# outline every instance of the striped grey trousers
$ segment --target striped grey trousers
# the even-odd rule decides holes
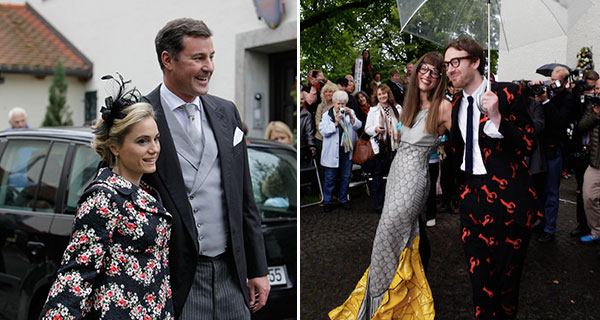
[[[233,261],[225,254],[214,258],[199,258],[194,281],[181,314],[180,320],[250,320],[250,311],[245,301],[245,298],[239,287],[233,266]]]

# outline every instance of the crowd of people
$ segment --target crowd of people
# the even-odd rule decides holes
[[[352,74],[331,82],[319,69],[309,70],[306,82],[302,83],[299,139],[302,159],[316,158],[324,175],[323,212],[331,211],[336,199],[345,210],[352,210],[348,192],[352,169],[353,153],[359,139],[369,140],[374,155],[360,169],[369,176],[373,210],[381,214],[373,246],[371,265],[347,301],[329,314],[332,319],[369,318],[385,310],[394,310],[407,298],[421,295],[422,314],[432,316],[433,300],[427,286],[419,292],[410,291],[404,284],[392,288],[409,264],[422,288],[424,275],[413,269],[421,265],[427,270],[428,246],[424,225],[434,228],[436,212],[447,211],[460,214],[460,229],[473,286],[473,311],[477,319],[514,317],[517,311],[519,283],[527,245],[531,237],[544,244],[555,241],[560,181],[573,175],[577,181],[577,227],[569,233],[585,244],[600,242],[600,83],[599,74],[591,69],[577,80],[565,66],[555,66],[547,81],[518,81],[503,83],[484,77],[485,56],[477,41],[467,38],[448,43],[443,56],[438,53],[427,53],[415,63],[407,63],[404,77],[396,70],[390,70],[388,80],[384,81],[376,67],[371,65],[368,50],[362,51],[363,63],[360,89],[355,89]],[[420,261],[413,261],[417,251]],[[492,88],[485,90],[489,80]]]

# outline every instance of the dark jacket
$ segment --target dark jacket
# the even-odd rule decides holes
[[[531,115],[535,131],[535,135],[538,141],[536,145],[532,154],[526,158],[531,173],[534,174],[542,173],[547,171],[547,161],[545,155],[545,153],[542,149],[541,137],[545,128],[545,125],[543,108],[540,102],[535,101],[534,99],[530,99],[529,104],[529,111]]]
[[[316,147],[315,138],[315,133],[314,122],[312,117],[310,113],[305,109],[301,107],[300,116],[300,148],[309,147]]]
[[[229,228],[228,248],[233,255],[237,280],[249,306],[247,279],[268,275],[267,264],[260,216],[255,203],[249,169],[247,147],[245,138],[235,145],[233,143],[235,130],[242,128],[242,122],[236,107],[232,102],[208,94],[200,96],[207,119],[213,130],[218,149],[225,200],[227,207],[227,224]],[[198,253],[197,230],[195,226],[193,214],[182,175],[177,151],[166,120],[160,96],[160,86],[143,98],[153,106],[156,114],[156,120],[160,134],[161,154],[157,161],[156,172],[142,177],[161,194],[165,208],[173,215],[173,233],[170,246],[171,280],[175,313],[179,316],[186,300],[195,277]]]
[[[579,120],[578,129],[581,131],[590,131],[590,166],[600,170],[600,117],[596,116],[592,109],[592,105],[589,105],[580,121]]]
[[[571,94],[564,89],[561,93],[559,93],[553,97],[546,103],[542,104],[544,112],[545,124],[546,130],[543,131],[542,136],[542,145],[543,149],[550,149],[564,146],[567,138],[566,130],[569,123],[569,118],[572,111],[573,113],[573,98]]]
[[[405,92],[406,88],[402,87],[401,86],[400,88],[401,84],[397,84],[390,79],[388,79],[386,83],[390,88],[395,99],[396,103],[402,105],[405,94]]]
[[[536,143],[533,123],[524,97],[521,93],[522,87],[512,83],[492,83],[491,90],[498,96],[499,110],[502,117],[498,130],[504,138],[498,139],[490,137],[484,133],[483,128],[487,120],[487,114],[482,114],[478,127],[479,141],[479,146],[487,174],[485,178],[487,187],[491,194],[496,194],[487,201],[499,201],[510,209],[511,214],[505,216],[505,223],[509,223],[512,219],[521,225],[531,226],[532,220],[537,210],[537,195],[532,186],[531,176],[524,160],[525,156],[531,155]],[[458,125],[452,125],[450,136],[453,158],[454,172],[458,172],[458,182],[462,184],[465,180],[464,172],[460,168],[463,157],[465,144]],[[458,114],[463,96],[462,90],[454,96],[452,114],[452,124],[458,124]],[[470,192],[463,184],[459,193],[464,200],[464,194]]]

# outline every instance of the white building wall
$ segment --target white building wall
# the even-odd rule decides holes
[[[100,80],[101,75],[118,73],[131,80],[143,94],[152,90],[161,82],[162,76],[154,48],[154,39],[158,31],[169,21],[177,18],[186,17],[203,20],[214,34],[212,38],[215,50],[215,72],[211,80],[209,93],[234,101],[244,118],[244,96],[236,96],[236,90],[243,90],[236,86],[236,79],[241,76],[236,69],[236,35],[254,30],[265,39],[271,38],[279,29],[271,30],[263,20],[258,20],[255,8],[251,0],[220,1],[192,0],[149,1],[145,0],[105,0],[101,1],[85,0],[28,0],[30,5],[94,63],[93,77],[86,85],[86,91],[98,90],[98,109],[102,106],[104,95],[104,81]],[[297,0],[282,0],[286,11],[281,24],[297,24]],[[268,70],[263,64],[257,72],[267,74],[259,77],[268,79]],[[296,41],[297,33],[295,27],[293,33],[285,35],[290,40]],[[13,3],[24,3],[24,1],[9,0]]]
[[[600,25],[598,22],[600,18],[600,0],[577,0],[583,2],[588,2],[591,4],[582,16],[577,20],[571,18],[573,12],[569,12],[569,20],[568,24],[572,26],[569,30],[568,35],[558,37],[546,40],[516,49],[508,51],[499,51],[499,57],[497,79],[500,81],[509,81],[521,79],[535,80],[542,79],[546,79],[546,77],[535,73],[536,68],[548,63],[562,63],[574,69],[577,64],[577,52],[583,47],[591,47],[594,57],[596,69],[600,69],[600,35]],[[534,28],[543,28],[544,26],[535,24],[535,18],[529,27]],[[576,3],[574,0],[570,3]]]
[[[29,127],[39,127],[43,121],[47,107],[49,103],[49,89],[52,83],[52,76],[47,76],[43,79],[38,79],[30,75],[16,74],[4,74],[4,83],[0,85],[0,130],[6,129],[10,127],[8,121],[8,113],[12,108],[17,107],[23,108],[27,111]],[[76,79],[71,77],[67,77],[67,104],[72,113],[71,116],[75,125],[82,125],[84,121],[84,101],[85,85]]]

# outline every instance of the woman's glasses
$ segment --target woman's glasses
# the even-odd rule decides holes
[[[432,78],[437,79],[441,77],[441,73],[423,64],[420,64],[418,68],[418,71],[420,74],[426,76],[428,72]]]

